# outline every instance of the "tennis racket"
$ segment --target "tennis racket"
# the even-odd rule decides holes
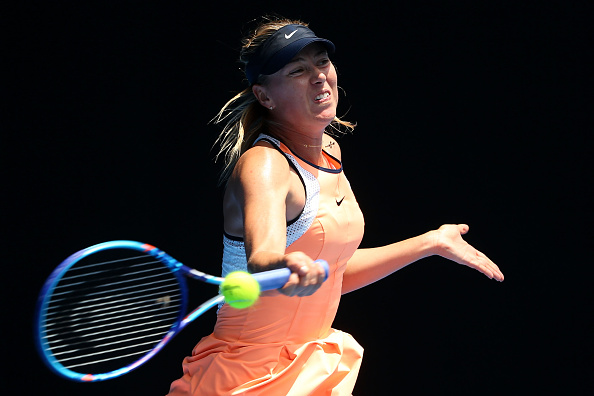
[[[219,286],[225,278],[209,275],[187,267],[156,247],[138,242],[121,240],[101,243],[75,253],[62,262],[51,274],[41,290],[35,315],[36,341],[42,359],[56,373],[71,380],[83,382],[102,381],[126,374],[149,360],[189,323],[214,306],[224,302],[224,297],[220,294],[208,300],[187,315],[188,294],[185,277],[191,278]],[[284,268],[253,274],[254,278],[259,282],[261,291],[278,289],[288,281],[291,270]],[[321,264],[328,275],[328,264],[320,259]]]

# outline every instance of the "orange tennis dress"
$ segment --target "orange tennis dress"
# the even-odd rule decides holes
[[[324,259],[329,263],[330,272],[327,281],[313,295],[306,297],[288,297],[276,291],[263,292],[258,301],[250,308],[241,310],[232,308],[226,304],[220,308],[213,334],[203,337],[183,363],[184,376],[171,384],[169,396],[192,395],[268,395],[272,396],[351,395],[362,359],[363,349],[349,334],[331,328],[341,298],[342,278],[347,262],[362,241],[364,223],[363,217],[340,162],[325,152],[326,159],[332,164],[332,169],[318,167],[298,157],[279,141],[263,134],[258,140],[266,140],[283,153],[302,178],[306,192],[306,205],[298,219],[287,226],[287,252],[302,251],[314,259]],[[247,265],[242,241],[226,235],[224,239],[223,274]]]

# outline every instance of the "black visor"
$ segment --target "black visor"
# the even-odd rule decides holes
[[[254,84],[260,75],[267,75],[274,74],[288,63],[306,46],[314,42],[319,42],[326,46],[329,53],[335,52],[335,46],[331,41],[317,37],[310,29],[304,26],[292,24],[283,27],[278,30],[263,43],[250,58],[245,69],[246,76],[250,84]]]

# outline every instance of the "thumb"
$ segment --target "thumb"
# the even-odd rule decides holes
[[[465,224],[458,224],[458,228],[461,235],[462,235],[466,234],[469,230],[469,226]]]

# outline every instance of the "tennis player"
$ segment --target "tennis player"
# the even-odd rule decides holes
[[[352,395],[364,350],[348,333],[331,328],[342,295],[366,286],[424,257],[438,255],[475,269],[501,282],[504,275],[491,260],[464,241],[462,237],[470,228],[465,224],[446,225],[416,237],[386,246],[367,249],[358,248],[363,236],[364,219],[343,169],[340,147],[331,132],[354,126],[336,117],[338,95],[337,74],[330,57],[336,51],[333,42],[318,37],[301,21],[268,18],[244,41],[240,57],[249,86],[229,101],[222,109],[218,121],[224,125],[220,140],[225,166],[222,178],[227,183],[224,199],[224,230],[223,275],[235,270],[260,271],[287,266],[293,273],[283,289],[264,293],[252,308],[239,310],[224,304],[220,309],[213,333],[203,338],[183,362],[183,376],[171,384],[169,395]],[[323,283],[323,271],[313,260],[325,259],[330,265],[330,277]]]

